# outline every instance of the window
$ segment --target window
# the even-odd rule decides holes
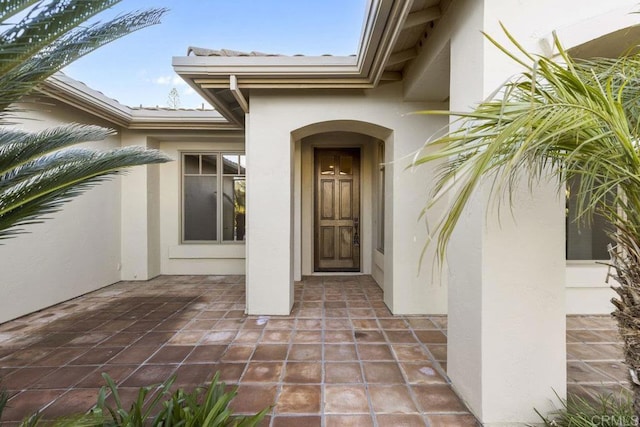
[[[590,224],[576,222],[576,216],[577,208],[576,193],[579,188],[579,181],[576,179],[567,183],[566,224],[566,260],[608,260],[609,256],[607,247],[612,241],[608,234],[612,229],[611,224],[601,215],[595,214]]]
[[[378,174],[378,187],[377,210],[378,221],[377,234],[377,250],[384,254],[385,214],[385,151],[383,142],[379,142],[378,147],[378,161],[379,165]]]
[[[245,176],[245,155],[240,153],[211,153],[182,153],[182,207],[183,211],[182,222],[182,241],[187,242],[230,242],[245,241],[245,189],[246,185]]]

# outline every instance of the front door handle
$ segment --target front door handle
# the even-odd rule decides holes
[[[353,245],[355,246],[359,246],[359,218],[355,217],[353,221],[353,226],[354,230],[353,235]]]

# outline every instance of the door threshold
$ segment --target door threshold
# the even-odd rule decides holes
[[[335,272],[313,272],[308,275],[313,276],[353,276],[366,275],[366,273],[360,272],[351,272],[337,271]]]

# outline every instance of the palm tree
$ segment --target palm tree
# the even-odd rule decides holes
[[[507,33],[516,50],[517,56],[488,36],[498,48],[523,67],[524,71],[498,89],[495,96],[479,104],[473,111],[466,113],[435,111],[423,112],[429,114],[444,114],[456,117],[453,129],[447,134],[426,143],[425,148],[414,160],[415,165],[438,161],[439,174],[432,199],[426,209],[445,197],[452,197],[447,213],[432,227],[433,237],[437,242],[437,255],[442,262],[451,234],[474,190],[486,179],[492,180],[493,196],[511,195],[520,180],[527,178],[532,185],[550,174],[556,178],[559,190],[569,181],[576,183],[577,221],[588,221],[596,214],[604,216],[614,227],[611,237],[617,246],[610,249],[614,277],[617,281],[614,315],[624,342],[625,358],[632,380],[635,413],[640,414],[640,268],[640,55],[630,55],[617,59],[575,60],[565,51],[556,39],[555,45],[560,55],[559,61],[530,54]]]
[[[14,236],[25,224],[42,221],[42,216],[58,210],[63,203],[80,194],[88,188],[129,166],[165,162],[171,159],[159,152],[135,147],[103,151],[72,147],[82,142],[102,140],[114,131],[94,126],[66,125],[35,133],[20,130],[10,125],[20,111],[15,105],[47,78],[73,61],[105,44],[139,29],[158,23],[165,9],[153,9],[121,15],[109,21],[85,24],[92,17],[119,2],[119,0],[6,0],[0,3],[0,21],[5,29],[0,35],[0,239]]]

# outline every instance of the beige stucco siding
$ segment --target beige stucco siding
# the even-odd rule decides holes
[[[0,322],[15,318],[91,291],[120,280],[120,177],[97,186],[64,206],[62,211],[48,217],[52,218],[43,223],[26,227],[29,233],[0,242],[0,287],[3,297],[0,301]],[[47,99],[47,104],[26,104],[27,111],[20,115],[26,119],[20,121],[19,127],[31,130],[43,129],[55,125],[72,122],[89,124],[108,125],[83,113]],[[119,147],[119,137],[115,135],[102,142],[91,143],[91,147],[104,148]]]

